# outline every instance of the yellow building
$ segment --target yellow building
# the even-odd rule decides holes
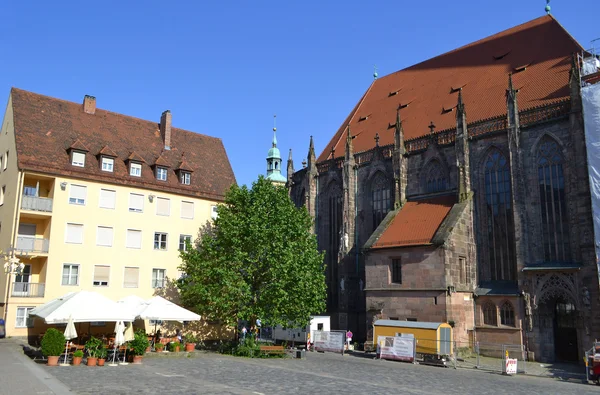
[[[170,111],[164,111],[158,123],[97,109],[95,97],[85,96],[82,105],[12,88],[1,128],[0,143],[0,248],[18,257],[25,266],[22,275],[0,274],[0,298],[7,336],[25,336],[34,334],[40,329],[38,322],[28,318],[29,309],[72,291],[94,290],[116,300],[132,294],[148,299],[164,286],[166,278],[179,278],[179,250],[185,246],[185,239],[195,240],[200,227],[216,215],[216,204],[224,200],[225,191],[236,181],[221,140],[172,127]]]

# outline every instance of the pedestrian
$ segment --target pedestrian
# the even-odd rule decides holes
[[[349,350],[350,344],[352,340],[353,334],[349,329],[346,334],[346,343],[347,341],[346,349]]]
[[[243,339],[245,339],[247,331],[246,327],[244,326],[242,329]]]
[[[176,335],[177,341],[181,344],[183,339],[182,338],[182,334],[181,329],[178,328],[176,331]]]

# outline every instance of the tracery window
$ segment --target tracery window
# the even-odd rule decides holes
[[[390,210],[390,186],[388,180],[380,171],[373,180],[371,188],[372,192],[372,202],[373,224],[373,229],[376,229]]]
[[[439,192],[447,190],[448,182],[445,172],[444,172],[440,163],[438,160],[433,160],[429,165],[426,171],[425,186],[426,193],[432,193]]]
[[[545,261],[566,261],[570,254],[569,244],[568,221],[563,171],[563,159],[560,153],[558,144],[553,139],[545,138],[539,146],[537,154],[538,176],[542,225],[542,232]]]
[[[515,326],[515,314],[513,306],[507,300],[502,306],[500,310],[501,325],[510,326]]]
[[[485,201],[488,244],[486,253],[491,280],[507,280],[514,281],[516,277],[515,242],[514,237],[513,214],[509,165],[504,155],[499,150],[494,149],[489,154],[484,163],[485,189]]]
[[[483,309],[483,313],[484,325],[491,325],[496,326],[497,324],[497,312],[496,307],[493,303],[489,302],[488,302],[483,305],[482,311]]]

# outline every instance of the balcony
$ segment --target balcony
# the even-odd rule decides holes
[[[16,297],[44,297],[45,289],[45,283],[40,283],[18,282],[13,282],[11,296]]]
[[[43,212],[52,212],[53,200],[52,198],[48,198],[32,196],[23,195],[22,200],[21,209],[26,210],[36,211]]]
[[[48,253],[49,247],[49,239],[41,238],[36,238],[28,236],[17,236],[17,246],[16,244],[17,253],[20,252]]]

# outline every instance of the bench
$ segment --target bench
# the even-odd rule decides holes
[[[265,346],[261,345],[260,348],[260,352],[266,354],[284,354],[285,352],[284,347],[282,346]]]

